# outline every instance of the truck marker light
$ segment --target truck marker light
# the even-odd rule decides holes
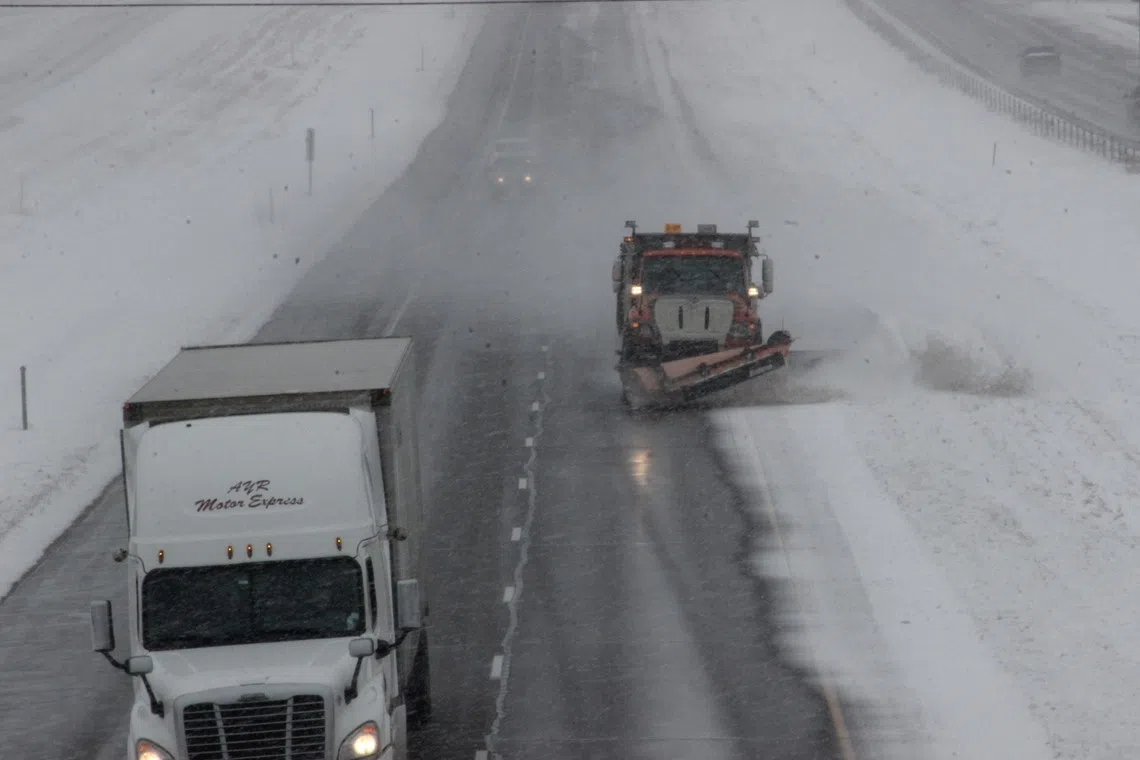
[[[227,558],[229,559],[233,559],[234,551],[233,547],[234,546],[231,545],[227,546]]]
[[[165,554],[164,550],[159,550],[158,553],[158,561],[161,565],[163,563]]]
[[[341,537],[337,537],[336,540],[336,546],[338,551],[341,551],[343,547],[343,541]]]
[[[266,546],[266,551],[268,556],[272,556],[273,551],[273,547],[272,543],[267,543]]]
[[[252,544],[247,544],[246,549],[247,557],[252,558],[253,550]]]
[[[682,231],[682,224],[668,223],[665,226],[665,233],[676,234],[680,234]]]

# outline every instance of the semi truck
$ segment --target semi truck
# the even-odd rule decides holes
[[[92,648],[135,682],[127,749],[131,760],[402,760],[407,756],[408,728],[431,718],[427,593],[420,559],[426,518],[419,470],[415,364],[411,338],[203,346],[183,349],[124,405],[121,441],[128,542],[114,557],[126,567],[125,657],[116,660],[115,624],[109,599],[91,603]]]

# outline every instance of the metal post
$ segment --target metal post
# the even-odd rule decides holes
[[[375,115],[374,108],[370,108],[370,139],[374,140],[375,136]]]
[[[306,157],[308,164],[308,194],[312,196],[313,164],[315,157],[315,129],[309,127],[306,132]]]
[[[22,427],[25,432],[28,428],[27,393],[26,382],[26,366],[20,365],[20,372],[21,399],[22,421]]]

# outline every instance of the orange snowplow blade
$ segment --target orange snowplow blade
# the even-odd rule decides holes
[[[693,397],[717,391],[785,366],[791,351],[791,342],[752,347],[729,349],[709,354],[666,362],[658,365],[630,368],[626,370],[640,387],[641,392],[652,395],[663,395],[682,394],[689,397]]]

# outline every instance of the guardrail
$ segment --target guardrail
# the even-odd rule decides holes
[[[900,30],[901,23],[891,17],[871,0],[844,0],[853,13],[884,39],[922,69],[936,76],[945,83],[986,104],[990,109],[1010,116],[1015,120],[1030,127],[1036,134],[1056,139],[1106,159],[1134,166],[1140,163],[1140,140],[1118,136],[1073,114],[1064,112],[1024,94],[1016,94],[989,81],[960,63],[936,57]]]

